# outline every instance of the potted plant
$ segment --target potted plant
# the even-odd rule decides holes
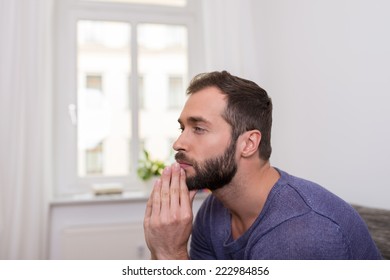
[[[139,161],[139,163],[137,171],[138,177],[143,181],[144,181],[148,188],[152,188],[153,183],[155,183],[150,179],[155,178],[161,176],[162,172],[166,165],[163,161],[159,160],[155,160],[151,159],[149,152],[143,149],[143,153],[144,157]]]

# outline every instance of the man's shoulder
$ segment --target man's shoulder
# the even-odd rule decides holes
[[[350,204],[332,192],[316,182],[291,175],[283,171],[279,171],[281,174],[281,179],[278,183],[282,185],[282,189],[279,194],[280,199],[284,199],[289,201],[293,200],[297,203],[304,204],[309,209],[323,216],[328,216],[331,218],[335,214],[340,213],[355,213],[355,211]]]
[[[271,228],[266,233],[253,235],[248,247],[250,248],[250,258],[281,259],[338,259],[349,258],[348,243],[345,239],[337,224],[326,218],[319,215],[312,211],[299,216],[295,216],[285,220]]]
[[[318,220],[326,219],[340,228],[341,231],[348,231],[354,227],[364,227],[364,223],[355,209],[347,202],[335,194],[314,182],[290,175],[286,173],[284,174],[285,182],[285,186],[279,195],[278,208],[292,205],[296,208],[306,209],[306,213],[311,212]]]
[[[298,258],[299,255],[292,255],[300,250],[302,254],[305,250],[311,254],[316,250],[323,255],[300,255],[304,258],[308,256],[312,258],[365,258],[361,243],[365,244],[367,251],[375,251],[371,238],[362,219],[351,205],[339,197],[318,184],[311,181],[290,175],[280,170],[281,178],[275,187],[274,193],[270,195],[270,199],[266,217],[262,223],[262,228],[268,228],[268,232],[259,234],[256,242],[262,240],[267,242],[260,242],[261,246],[272,243],[272,240],[280,244],[275,246],[287,247],[291,249],[290,255],[285,255],[284,258]],[[264,227],[266,223],[268,226]]]

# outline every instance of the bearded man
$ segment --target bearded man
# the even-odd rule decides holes
[[[270,165],[271,147],[272,103],[266,91],[251,81],[234,76],[224,71],[199,74],[191,82],[187,90],[189,96],[178,121],[181,129],[181,134],[173,145],[176,155],[176,163],[164,169],[162,176],[156,183],[147,204],[144,221],[145,238],[153,259],[355,259],[382,259],[380,254],[368,231],[367,227],[355,210],[347,203],[318,184],[291,175]],[[193,223],[192,202],[197,190],[206,188],[213,193],[205,199]],[[187,245],[190,235],[192,235],[189,253]]]

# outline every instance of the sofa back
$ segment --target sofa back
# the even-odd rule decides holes
[[[390,259],[390,210],[371,208],[358,205],[352,205],[357,211],[366,223],[368,227],[369,231],[371,235],[382,255],[384,259]]]

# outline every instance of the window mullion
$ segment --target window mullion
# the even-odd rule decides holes
[[[133,22],[131,26],[131,88],[131,111],[132,117],[131,128],[132,132],[131,143],[131,159],[132,173],[135,174],[136,169],[138,165],[139,155],[139,101],[139,95],[138,91],[139,87],[138,82],[138,51],[137,28],[137,23]]]

